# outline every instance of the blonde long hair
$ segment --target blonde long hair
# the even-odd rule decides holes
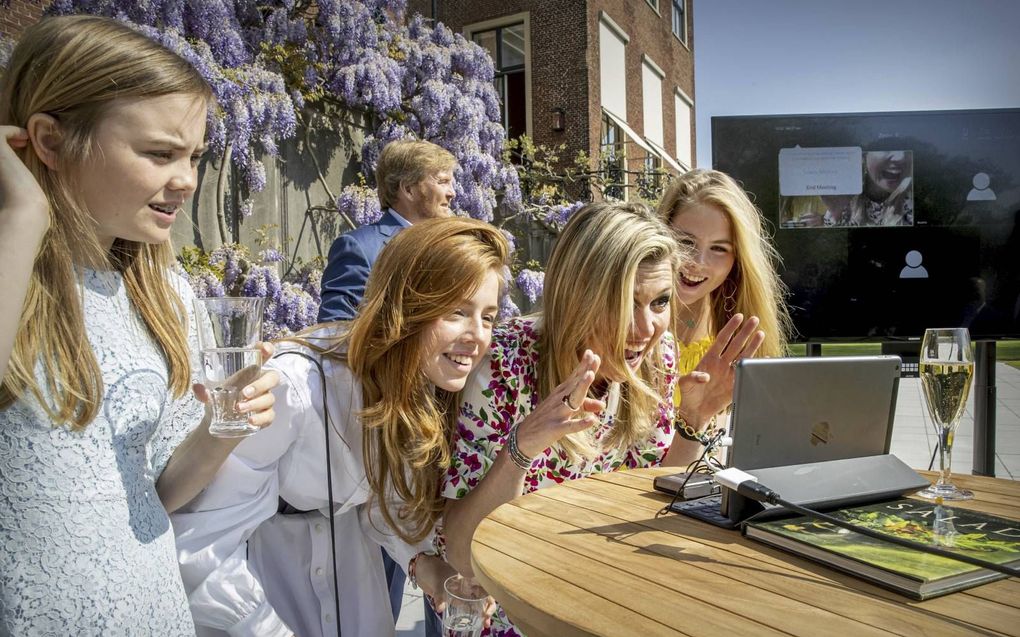
[[[388,244],[373,267],[359,313],[332,345],[323,349],[307,338],[291,338],[331,359],[345,363],[362,386],[363,407],[359,415],[364,430],[363,451],[367,475],[375,497],[381,497],[383,520],[410,544],[424,539],[443,511],[443,499],[439,497],[440,480],[451,459],[451,438],[459,405],[458,395],[433,387],[421,369],[423,332],[435,321],[446,316],[479,288],[489,271],[503,272],[510,260],[510,248],[501,231],[485,222],[461,217],[422,221],[398,233]],[[393,510],[393,504],[386,499],[390,486],[403,503]]]
[[[602,369],[615,377],[622,377],[620,406],[615,416],[612,431],[602,444],[609,448],[626,448],[647,437],[656,424],[657,404],[664,399],[661,342],[644,360],[636,374],[625,362],[624,352],[633,320],[634,288],[638,269],[667,261],[675,272],[681,257],[679,249],[669,229],[642,203],[592,203],[576,212],[561,233],[549,261],[545,277],[540,326],[537,344],[540,395],[547,396],[572,373],[585,349],[597,341],[610,349],[603,352]],[[600,451],[589,430],[564,437],[559,444],[571,461],[594,459]]]
[[[760,357],[777,357],[785,355],[792,325],[785,302],[786,290],[776,271],[782,260],[766,233],[762,216],[741,187],[728,175],[717,170],[695,169],[673,181],[664,194],[658,209],[658,216],[665,224],[671,224],[676,215],[689,207],[697,205],[711,205],[723,212],[729,220],[733,235],[735,262],[727,279],[709,295],[710,331],[713,336],[736,313],[760,318],[760,328],[765,334],[765,341],[756,354]],[[679,316],[674,315],[673,333],[680,335],[686,332],[679,324]]]
[[[81,266],[111,268],[121,272],[130,299],[167,359],[171,390],[176,398],[189,389],[190,377],[186,311],[165,273],[174,260],[170,243],[145,244],[117,239],[109,252],[100,247],[93,218],[77,195],[76,168],[93,157],[95,129],[115,100],[152,98],[172,94],[185,94],[212,100],[210,87],[190,64],[164,47],[114,20],[89,15],[47,18],[27,29],[12,53],[0,93],[0,124],[25,127],[31,115],[45,112],[58,120],[62,136],[55,170],[49,170],[29,147],[19,153],[50,201],[50,223],[34,265],[7,374],[0,388],[0,410],[28,393],[34,396],[56,424],[68,424],[74,430],[82,430],[96,417],[104,391],[100,368],[85,331],[81,294],[78,284]],[[46,381],[35,378],[36,363],[42,364]]]

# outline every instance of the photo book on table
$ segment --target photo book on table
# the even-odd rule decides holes
[[[814,518],[799,516],[748,523],[743,531],[747,537],[841,570],[919,600],[927,599],[1006,577],[994,571],[874,539]],[[934,503],[904,498],[870,505],[841,509],[828,515],[883,533],[961,553],[996,564],[1020,565],[1020,522],[946,505],[939,511]]]

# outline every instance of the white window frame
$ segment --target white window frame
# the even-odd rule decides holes
[[[688,169],[694,168],[694,144],[692,138],[692,128],[695,122],[694,107],[694,101],[688,96],[678,86],[674,91],[675,98],[674,101],[674,109],[676,112],[676,100],[678,99],[684,102],[688,106],[690,115],[690,123],[687,130],[687,145],[690,150],[690,157],[687,162],[679,156],[679,145],[675,150],[675,156],[678,163]],[[678,117],[678,113],[674,112],[674,122]],[[675,133],[675,140],[678,136],[678,129]]]
[[[598,34],[599,50],[599,102],[600,106],[626,122],[627,118],[626,106],[627,102],[626,75],[626,50],[631,38],[626,33],[605,11],[600,11],[599,16]],[[616,38],[623,46],[623,58],[618,60],[608,54],[609,48],[606,43],[607,38]],[[607,86],[618,86],[618,96],[612,100],[607,100]],[[611,71],[618,71],[618,77]],[[607,82],[607,77],[614,81]]]
[[[599,153],[600,163],[603,167],[607,167],[606,148],[610,145],[605,143],[607,127],[614,127],[619,134],[619,139],[613,144],[620,154],[613,156],[613,161],[618,164],[622,176],[620,188],[622,196],[618,198],[610,195],[603,191],[603,195],[608,199],[620,201],[627,201],[629,188],[628,169],[628,155],[626,145],[626,127],[621,125],[619,121],[603,108],[600,120],[600,132]]]
[[[686,47],[688,46],[689,37],[687,25],[688,7],[687,0],[672,0],[671,5],[671,31],[676,38]],[[676,32],[674,28],[677,23],[675,5],[680,4],[682,8],[682,19],[680,23],[682,26],[682,36]]]
[[[474,34],[502,27],[511,26],[515,24],[523,23],[524,28],[525,86],[525,97],[526,103],[525,107],[526,129],[527,135],[533,139],[532,68],[531,42],[530,37],[530,12],[525,11],[511,15],[505,16],[467,25],[462,30],[462,34],[467,40],[472,41]]]
[[[665,72],[647,55],[642,53],[642,113],[644,138],[655,142],[659,145],[664,145],[664,138],[665,128],[664,121],[663,94],[662,87],[665,80]],[[645,68],[658,82],[658,106],[649,102],[648,97],[650,87],[646,81]],[[658,115],[658,121],[651,127],[648,116],[649,105]],[[656,128],[659,134],[658,139],[649,134],[651,128]]]

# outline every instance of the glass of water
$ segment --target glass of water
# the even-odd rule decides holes
[[[488,596],[485,590],[472,579],[454,575],[445,580],[444,585],[446,597],[446,605],[443,615],[443,637],[479,637],[483,629],[484,615]]]
[[[256,433],[260,428],[249,423],[246,414],[237,410],[237,405],[243,388],[258,378],[261,368],[261,353],[258,346],[260,340],[264,298],[258,297],[195,298],[195,305],[201,361],[205,386],[208,393],[213,414],[209,430],[211,435],[219,437],[243,437]]]

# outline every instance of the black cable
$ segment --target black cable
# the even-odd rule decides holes
[[[330,434],[331,424],[327,400],[327,389],[326,376],[321,361],[301,351],[291,350],[279,354],[276,356],[295,355],[300,356],[312,362],[316,367],[320,376],[324,422],[327,489],[329,512],[330,542],[333,567],[333,577],[335,616],[337,637],[341,637],[341,624],[336,546],[336,539],[331,465]],[[351,449],[349,445],[338,431],[338,436],[347,448]]]
[[[737,493],[746,497],[782,507],[804,516],[815,518],[872,538],[920,551],[959,561],[1014,577],[1020,577],[1020,569],[1014,568],[943,549],[919,542],[881,533],[865,527],[786,501],[773,490],[750,480],[739,483]]]
[[[696,473],[705,473],[711,475],[711,465],[705,461],[707,454],[711,452],[716,446],[725,433],[721,428],[713,436],[705,446],[699,458],[687,466],[686,476],[675,492],[669,504],[665,507],[656,513],[656,517],[669,513],[691,478]],[[706,471],[701,471],[698,469],[700,465],[704,465]]]

